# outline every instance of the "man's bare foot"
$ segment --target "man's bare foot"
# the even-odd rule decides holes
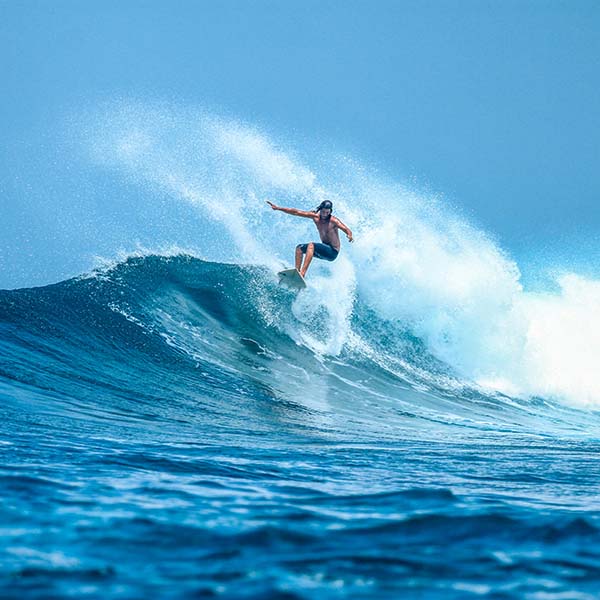
[[[302,278],[304,278],[306,273],[306,270],[300,270],[300,274]]]

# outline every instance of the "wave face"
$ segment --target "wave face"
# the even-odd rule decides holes
[[[277,286],[274,271],[267,267],[204,261],[188,255],[130,257],[96,272],[46,287],[0,292],[0,393],[3,417],[0,427],[3,537],[0,573],[8,596],[199,597],[427,597],[461,598],[485,594],[516,598],[597,593],[600,533],[595,494],[600,420],[597,413],[547,399],[510,397],[465,380],[427,336],[427,322],[418,330],[392,310],[393,299],[371,292],[381,274],[343,288],[357,274],[343,261],[329,277],[316,270],[308,290],[297,295]],[[498,255],[498,272],[506,276],[504,257]],[[417,311],[413,298],[403,310]]]

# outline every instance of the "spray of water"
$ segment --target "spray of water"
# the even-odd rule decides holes
[[[340,258],[334,263],[313,262],[309,289],[298,297],[292,309],[298,326],[290,334],[319,354],[337,354],[346,347],[367,348],[370,340],[358,340],[350,319],[357,302],[363,303],[389,324],[391,332],[399,326],[419,337],[433,356],[447,364],[460,378],[482,387],[514,395],[551,397],[581,405],[600,405],[600,376],[595,366],[600,363],[600,283],[571,273],[558,278],[559,292],[534,294],[523,289],[517,264],[486,233],[474,227],[439,200],[373,175],[352,161],[332,159],[318,174],[308,167],[310,152],[302,159],[253,126],[220,118],[197,109],[119,102],[88,116],[84,146],[95,164],[118,173],[139,185],[150,200],[158,195],[194,206],[204,232],[202,254],[207,259],[266,265],[273,270],[292,263],[295,244],[317,238],[312,223],[269,210],[264,200],[311,210],[323,198],[333,199],[336,214],[355,231],[355,245],[344,244]]]

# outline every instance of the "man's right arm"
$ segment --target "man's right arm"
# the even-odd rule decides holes
[[[278,210],[294,216],[309,218],[313,218],[316,216],[314,212],[300,210],[295,208],[280,207],[269,201],[265,201],[270,205],[273,210]]]

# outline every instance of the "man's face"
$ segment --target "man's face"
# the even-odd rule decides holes
[[[327,219],[331,214],[331,209],[327,208],[322,208],[319,213],[321,219]]]

